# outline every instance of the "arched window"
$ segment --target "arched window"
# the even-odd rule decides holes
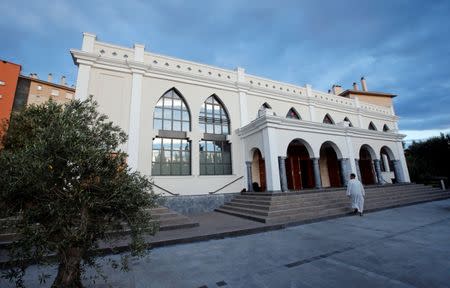
[[[347,116],[346,118],[345,116],[344,121],[345,121],[349,123],[349,127],[353,127],[353,125]]]
[[[368,129],[371,130],[372,130],[376,131],[377,129],[373,122],[370,122]]]
[[[222,104],[214,94],[204,102],[200,111],[199,120],[200,131],[204,133],[215,134],[220,134],[229,135],[229,118],[227,113]]]
[[[164,94],[159,100],[156,105],[154,113],[154,129],[158,130],[175,131],[190,131],[190,115],[187,106],[177,90],[171,89]]]
[[[390,130],[388,126],[385,124],[384,123],[383,130],[384,132],[388,132]]]
[[[272,109],[272,107],[266,102],[264,103],[263,103],[262,107],[266,109]]]
[[[288,112],[286,116],[286,118],[296,119],[301,120],[301,118],[299,114],[295,109],[296,108],[291,108]]]
[[[334,124],[334,122],[330,115],[328,114],[326,114],[323,120],[323,123],[328,124]]]
[[[173,175],[191,175],[191,144],[187,137],[186,132],[190,130],[190,115],[189,110],[184,100],[179,92],[174,87],[163,95],[159,100],[156,105],[153,118],[154,124],[154,129],[159,131],[153,140],[152,171],[152,175],[156,176]]]
[[[228,114],[224,106],[217,96],[213,95],[204,102],[200,111],[199,120],[199,125],[200,131],[204,133],[199,145],[200,159],[200,175],[228,175],[232,174],[231,145],[226,139],[226,135],[230,134],[230,123]]]

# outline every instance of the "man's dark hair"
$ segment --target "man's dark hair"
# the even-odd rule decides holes
[[[352,179],[356,178],[356,176],[353,172],[352,174],[351,172],[350,177]]]

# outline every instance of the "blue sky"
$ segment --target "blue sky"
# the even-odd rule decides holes
[[[36,1],[0,0],[2,11],[0,19],[0,58],[21,64],[24,75],[34,72],[46,79],[48,73],[53,73],[55,79],[66,74],[70,85],[76,81],[76,69],[68,49],[81,47],[82,32],[87,31],[96,34],[99,40],[131,47],[135,43],[145,44],[148,51],[231,69],[242,67],[251,74],[300,85],[311,84],[314,89],[327,91],[334,82],[348,88],[362,76],[366,77],[369,90],[399,94],[395,99],[395,111],[400,117],[400,131],[407,133],[409,139],[419,139],[444,131],[450,133],[450,1],[442,0],[424,1],[420,0],[362,1],[351,0],[329,1],[312,0],[298,1],[249,1],[237,0],[215,1],[181,1],[177,0],[143,1],[130,0],[124,1],[86,1],[46,0]]]

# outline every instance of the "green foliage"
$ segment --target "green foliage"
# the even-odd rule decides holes
[[[0,151],[0,200],[2,212],[6,217],[20,215],[17,229],[21,236],[14,244],[10,252],[13,259],[18,260],[19,268],[9,273],[9,278],[15,278],[19,286],[28,262],[45,263],[45,256],[51,253],[55,253],[59,262],[58,274],[53,287],[62,287],[66,285],[81,287],[80,277],[86,265],[96,266],[96,262],[92,252],[97,246],[99,240],[105,241],[112,240],[111,229],[130,229],[132,251],[136,254],[143,252],[145,247],[143,239],[144,233],[154,233],[156,228],[149,224],[151,219],[148,209],[155,206],[156,196],[153,192],[151,183],[137,172],[132,172],[126,165],[126,154],[118,149],[126,140],[126,135],[120,128],[107,121],[107,117],[96,112],[97,104],[91,99],[82,102],[72,101],[64,106],[51,102],[37,106],[31,106],[12,117],[7,135],[3,140],[4,149]]]
[[[441,133],[440,137],[434,137],[425,141],[417,142],[413,142],[406,151],[406,157],[409,169],[411,180],[418,183],[431,183],[435,179],[440,177],[450,179],[450,134],[445,135]]]

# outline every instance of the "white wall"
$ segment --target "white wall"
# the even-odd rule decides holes
[[[190,110],[192,131],[188,132],[187,136],[191,142],[191,176],[153,176],[155,183],[170,191],[181,194],[204,194],[215,190],[240,177],[244,177],[220,192],[237,192],[246,186],[246,176],[245,161],[252,161],[251,150],[258,147],[266,161],[266,167],[278,168],[278,163],[267,163],[268,159],[273,162],[280,156],[286,156],[289,143],[295,139],[303,139],[309,144],[311,157],[318,158],[321,145],[330,140],[337,149],[338,158],[359,158],[359,148],[365,144],[370,145],[379,159],[381,146],[387,146],[393,153],[395,159],[400,159],[405,169],[404,157],[400,148],[401,134],[368,131],[367,126],[372,121],[380,132],[386,123],[391,130],[397,127],[398,118],[384,107],[361,105],[357,101],[313,90],[308,85],[306,88],[245,74],[243,68],[238,72],[146,52],[142,58],[143,62],[133,61],[135,53],[144,47],[138,45],[133,49],[96,41],[95,35],[85,34],[85,42],[91,45],[83,45],[83,50],[70,50],[78,65],[83,66],[78,72],[77,91],[77,99],[84,99],[89,95],[93,95],[100,105],[100,111],[106,114],[127,133],[129,132],[132,83],[132,73],[138,70],[143,72],[139,128],[135,137],[139,138],[137,169],[146,175],[151,176],[152,142],[157,133],[153,129],[153,111],[158,100],[169,89],[176,88],[183,96]],[[198,145],[202,135],[198,126],[199,111],[204,101],[214,94],[221,100],[229,114],[231,133],[228,138],[232,145],[232,167],[233,175],[213,176],[199,176],[199,156]],[[266,102],[271,106],[274,113],[278,116],[262,121],[257,117],[259,108]],[[285,119],[286,114],[292,106],[300,115],[303,120]],[[337,125],[322,124],[323,118],[328,112]],[[340,124],[345,117],[349,118],[355,128],[345,128]],[[240,115],[246,116],[250,122],[246,127],[241,127],[244,120]],[[241,114],[242,103],[246,104],[246,110]],[[268,173],[267,184],[272,181]],[[315,123],[311,122],[311,117],[315,118]],[[264,127],[271,128],[263,132]],[[279,173],[274,170],[269,173]]]

